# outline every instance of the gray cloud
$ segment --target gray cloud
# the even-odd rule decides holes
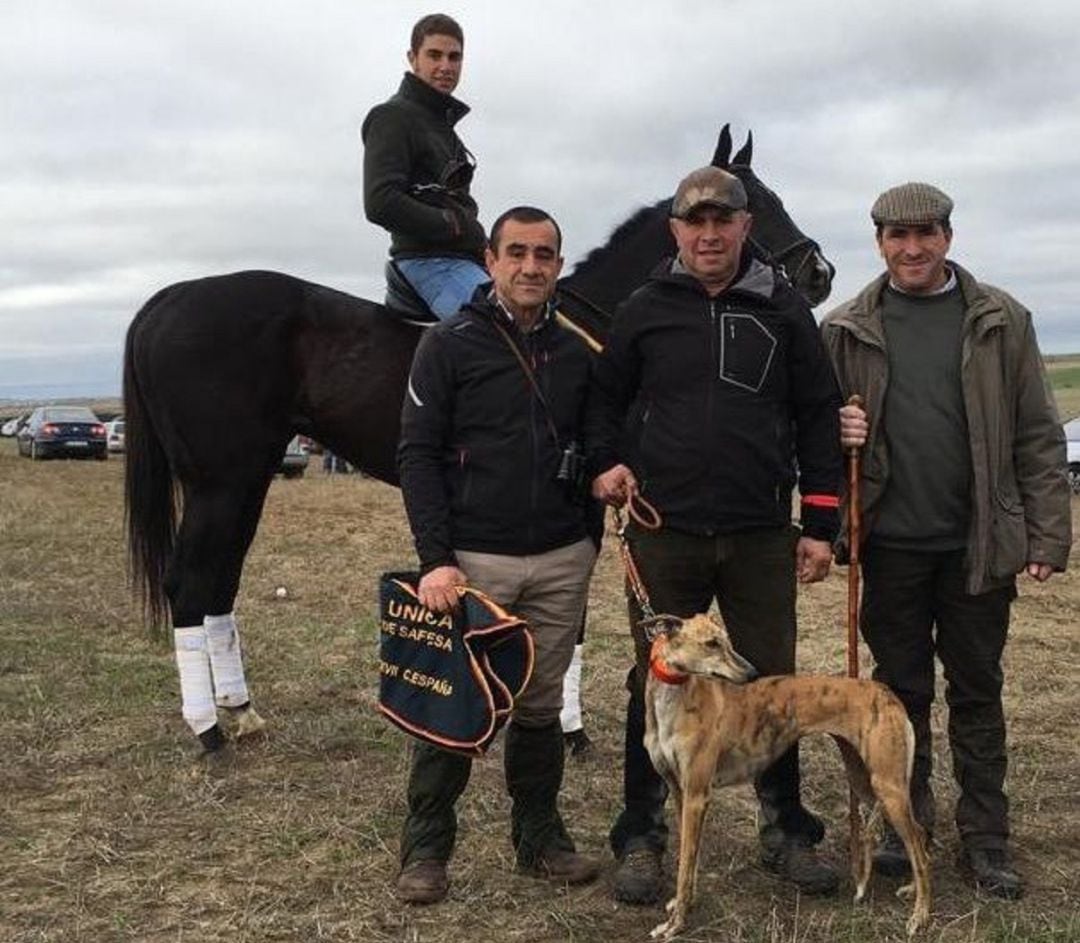
[[[1080,283],[1066,249],[1080,245],[1080,177],[1075,142],[1080,139],[1080,69],[1074,51],[1080,13],[1064,2],[966,2],[916,9],[851,2],[678,2],[645,8],[623,3],[554,1],[533,7],[493,2],[460,3],[451,9],[467,29],[467,69],[459,94],[475,108],[460,130],[481,163],[476,190],[487,220],[505,205],[526,200],[550,207],[564,225],[568,259],[580,258],[635,208],[669,193],[683,172],[709,159],[720,124],[731,120],[737,138],[755,131],[755,166],[839,266],[833,302],[852,293],[878,271],[867,208],[881,188],[906,179],[931,179],[957,200],[955,255],[983,277],[1007,287],[1032,308],[1046,350],[1080,350],[1080,330],[1071,312]],[[170,280],[248,267],[278,268],[368,297],[378,296],[386,235],[364,221],[359,203],[359,123],[368,108],[392,92],[403,69],[408,30],[428,3],[317,0],[313,3],[101,0],[94,4],[21,0],[7,7],[0,43],[0,232],[0,392],[80,381],[115,393],[124,328],[144,299]]]

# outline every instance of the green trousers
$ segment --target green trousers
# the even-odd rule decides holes
[[[504,758],[507,789],[512,801],[511,820],[511,837],[519,867],[531,867],[540,851],[555,849],[574,851],[574,845],[560,816],[557,801],[564,771],[564,741],[558,720],[541,727],[526,727],[512,721],[506,729]],[[409,807],[401,841],[400,857],[402,866],[421,860],[448,861],[453,851],[457,829],[456,803],[466,787],[471,773],[472,759],[465,755],[444,750],[428,743],[415,742],[407,794]]]

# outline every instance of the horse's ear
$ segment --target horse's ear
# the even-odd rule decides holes
[[[712,166],[720,168],[725,168],[729,166],[729,161],[732,145],[732,141],[729,124],[725,124],[720,132],[717,145],[711,162]]]
[[[748,131],[747,138],[743,146],[734,157],[731,162],[734,165],[744,166],[748,167],[751,165],[753,148],[752,131]]]

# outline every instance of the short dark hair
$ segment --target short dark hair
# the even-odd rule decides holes
[[[447,35],[457,40],[464,48],[464,38],[462,28],[452,17],[440,13],[424,15],[413,27],[410,44],[411,51],[414,55],[419,52],[425,38],[430,35]]]
[[[502,227],[509,220],[524,223],[538,223],[549,221],[553,225],[556,235],[556,249],[561,254],[562,233],[558,223],[549,213],[536,207],[523,205],[510,208],[501,214],[491,226],[489,241],[489,248],[497,256]]]

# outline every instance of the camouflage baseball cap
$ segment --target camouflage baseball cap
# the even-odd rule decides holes
[[[874,202],[871,211],[872,221],[878,225],[916,226],[947,222],[953,208],[953,201],[941,190],[927,183],[909,182],[884,191]]]
[[[744,210],[747,205],[747,195],[742,183],[737,177],[715,166],[706,166],[693,171],[680,182],[673,199],[671,213],[672,217],[683,218],[696,208],[703,205],[708,205],[727,210]]]

